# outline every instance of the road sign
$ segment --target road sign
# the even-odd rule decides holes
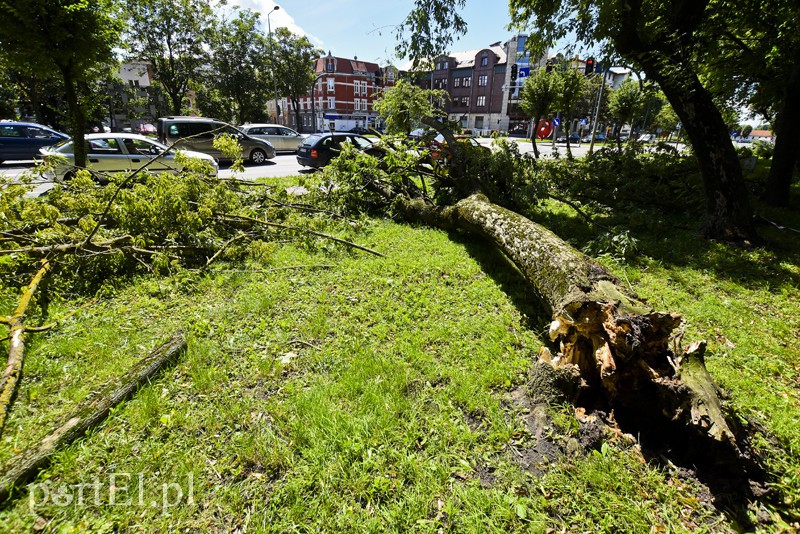
[[[520,67],[518,70],[518,78],[521,78],[530,76],[530,67]]]
[[[558,126],[560,125],[560,118],[554,118],[552,121],[553,125],[557,127]]]
[[[588,124],[588,119],[581,119],[580,121],[580,125],[583,126],[589,125]]]

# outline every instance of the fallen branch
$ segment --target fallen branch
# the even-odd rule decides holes
[[[84,250],[92,252],[96,252],[108,250],[123,243],[132,241],[132,237],[128,235],[124,235],[105,241],[98,243],[88,243],[85,241],[61,244],[0,250],[0,256],[16,254],[25,254],[31,256],[46,256],[55,253],[75,253]]]
[[[70,415],[64,418],[63,423],[45,437],[36,445],[28,449],[5,465],[0,472],[0,503],[4,503],[19,495],[23,485],[35,478],[39,471],[47,466],[55,453],[73,442],[90,429],[98,425],[106,419],[112,409],[131,396],[143,385],[176,360],[178,356],[186,347],[186,342],[181,332],[177,332],[165,343],[140,360],[124,375],[105,384],[98,394],[82,401]]]
[[[14,313],[8,318],[7,323],[10,327],[9,336],[9,351],[7,364],[0,382],[0,436],[3,430],[7,416],[12,404],[21,375],[24,361],[25,335],[26,329],[23,323],[28,306],[39,284],[46,273],[50,268],[50,263],[46,260],[42,260],[42,265],[23,294]]]
[[[277,223],[262,220],[247,216],[231,214],[220,214],[220,216],[232,221],[245,221],[270,227],[279,228],[304,233],[331,240],[375,255],[381,257],[385,256],[381,253],[355,243],[326,234],[303,228]]]

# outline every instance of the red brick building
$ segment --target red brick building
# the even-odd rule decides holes
[[[315,70],[317,77],[313,90],[313,106],[312,102],[312,91],[300,100],[301,125],[293,124],[296,120],[294,113],[289,113],[286,117],[290,122],[289,126],[304,132],[327,130],[333,125],[334,129],[342,131],[357,127],[376,126],[379,119],[372,105],[381,88],[394,85],[397,75],[397,70],[391,66],[382,67],[375,63],[333,56],[329,53],[326,57],[316,59]],[[282,109],[289,109],[287,99],[283,98],[281,103]]]

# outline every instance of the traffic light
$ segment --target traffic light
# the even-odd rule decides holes
[[[595,69],[595,59],[591,57],[586,60],[585,65],[585,75],[592,75]]]
[[[511,80],[514,81],[517,79],[518,75],[518,65],[516,64],[512,64],[511,69]]]
[[[555,64],[553,60],[548,60],[546,63],[546,72],[551,72],[553,69]]]

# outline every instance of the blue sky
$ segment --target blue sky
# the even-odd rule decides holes
[[[325,0],[316,2],[293,0],[278,2],[271,0],[234,0],[231,2],[246,8],[261,12],[265,30],[267,14],[276,4],[281,8],[269,16],[272,28],[284,26],[296,33],[307,35],[314,44],[336,56],[352,58],[356,56],[360,59],[384,64],[390,62],[402,67],[403,62],[396,59],[394,53],[396,40],[394,28],[402,22],[414,6],[414,0]],[[507,1],[467,0],[465,9],[461,13],[468,25],[467,34],[453,44],[451,52],[482,48],[498,41],[507,41],[513,34],[504,28],[510,21]]]

